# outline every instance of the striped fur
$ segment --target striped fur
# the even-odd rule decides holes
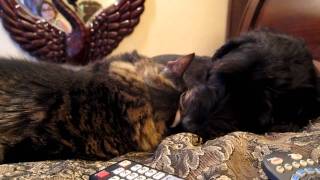
[[[149,59],[136,57],[133,61],[124,60],[119,57],[90,65],[77,71],[68,69],[52,64],[38,63],[1,59],[0,64],[0,149],[2,162],[12,162],[51,159],[79,158],[95,160],[108,159],[132,151],[149,151],[154,149],[166,132],[166,123],[174,117],[179,96],[182,89],[181,82],[170,78],[160,72],[166,66],[154,62]]]

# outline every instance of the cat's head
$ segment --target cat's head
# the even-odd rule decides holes
[[[152,59],[145,59],[136,63],[138,74],[144,79],[145,85],[149,88],[150,92],[153,92],[157,94],[162,95],[167,93],[170,94],[174,94],[183,92],[186,88],[186,83],[183,78],[184,74],[189,67],[194,58],[194,54],[184,55],[173,60],[167,61],[167,63],[163,64],[156,62]]]
[[[185,131],[196,133],[203,124],[207,119],[211,109],[213,105],[212,102],[213,102],[211,98],[214,97],[213,92],[208,86],[204,85],[197,85],[199,86],[195,86],[181,94],[179,101],[179,106],[174,120],[171,126],[171,128],[176,128],[181,129]]]
[[[139,72],[142,76],[149,93],[154,111],[155,119],[160,120],[165,120],[169,123],[173,119],[178,108],[178,103],[180,95],[186,90],[186,83],[183,77],[184,74],[189,67],[191,63],[194,58],[194,54],[190,54],[188,55],[179,57],[164,64],[155,63],[154,61],[146,60],[149,62],[141,62],[141,66],[138,65]]]

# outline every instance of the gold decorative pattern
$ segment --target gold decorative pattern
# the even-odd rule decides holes
[[[14,178],[19,177],[19,179],[53,179],[57,180],[64,179],[88,179],[89,175],[112,164],[118,160],[126,158],[147,164],[152,167],[189,179],[197,179],[201,180],[214,179],[224,180],[235,179],[267,179],[261,167],[261,162],[264,156],[276,150],[287,151],[293,151],[304,155],[310,155],[313,160],[320,161],[320,117],[315,123],[307,127],[305,131],[297,133],[273,133],[265,136],[244,132],[235,132],[219,138],[202,143],[200,138],[196,135],[188,133],[182,133],[170,136],[163,140],[154,153],[130,153],[124,156],[116,158],[108,162],[94,162],[78,160],[32,162],[24,163],[0,165],[0,178]]]

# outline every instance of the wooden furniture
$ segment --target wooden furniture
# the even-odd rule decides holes
[[[303,38],[312,52],[315,59],[320,59],[320,0],[246,0],[231,0],[230,9],[229,33],[228,37],[233,37],[252,29],[267,27],[282,32],[298,37]]]

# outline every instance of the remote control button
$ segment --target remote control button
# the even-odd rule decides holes
[[[136,171],[141,168],[142,168],[142,165],[138,164],[137,164],[130,168],[132,171]]]
[[[131,164],[131,161],[125,160],[119,163],[119,165],[123,167],[125,167]]]
[[[180,178],[178,178],[171,175],[169,175],[164,178],[161,180],[183,180]]]
[[[316,173],[315,169],[313,168],[305,168],[304,170],[308,175],[312,175]]]
[[[315,168],[315,172],[318,174],[320,174],[320,166],[319,168]]]
[[[126,179],[131,180],[139,176],[137,173],[133,173],[129,174],[126,178]]]
[[[296,160],[300,160],[304,157],[300,154],[289,154],[287,155],[291,157],[291,159]]]
[[[149,168],[147,167],[143,167],[137,171],[138,173],[143,174],[149,170]]]
[[[294,174],[293,176],[292,174],[291,180],[300,180],[300,177],[298,175]]]
[[[130,174],[131,174],[131,171],[130,170],[126,170],[122,172],[119,174],[119,176],[124,177],[125,177]]]
[[[304,169],[298,169],[295,174],[301,177],[301,178],[305,176],[306,175],[306,171],[305,173]]]
[[[114,174],[118,174],[125,170],[124,168],[118,168],[112,171]]]
[[[270,161],[271,164],[274,165],[278,165],[282,164],[283,160],[283,159],[278,157],[274,157],[267,160]]]
[[[114,177],[109,178],[109,180],[120,180],[120,177],[116,176],[112,176]]]
[[[284,166],[285,170],[290,171],[291,171],[293,167],[292,166],[291,164],[286,163]]]
[[[145,180],[147,178],[145,176],[141,176],[140,174],[140,176],[134,179],[135,180]]]
[[[157,173],[157,171],[153,169],[151,169],[144,174],[149,177],[152,176]]]
[[[98,179],[102,179],[105,178],[110,175],[110,173],[104,170],[102,171],[101,171],[95,175]]]
[[[293,163],[292,161],[292,166],[295,168],[299,168],[300,166],[300,164],[298,162],[294,161]]]
[[[301,167],[306,167],[307,166],[307,162],[304,160],[300,160],[300,163]]]
[[[307,159],[307,164],[311,166],[313,166],[315,162],[311,159]]]
[[[165,173],[161,172],[159,172],[153,176],[153,178],[158,180],[164,177],[165,175]]]
[[[281,166],[276,166],[276,171],[281,174],[284,172],[284,168]]]

